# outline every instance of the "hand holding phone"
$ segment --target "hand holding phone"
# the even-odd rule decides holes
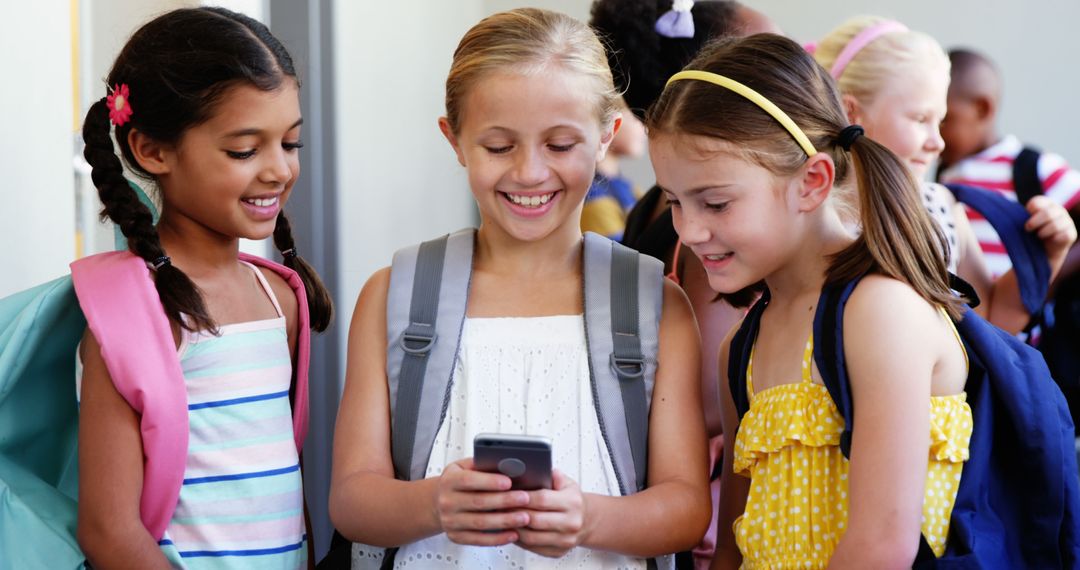
[[[451,542],[475,546],[500,546],[516,542],[520,539],[519,530],[529,523],[529,515],[521,510],[529,503],[529,492],[509,490],[505,478],[476,470],[473,458],[466,458],[448,464],[439,477],[434,499],[439,526]]]
[[[552,475],[551,442],[549,438],[540,436],[485,433],[477,435],[474,439],[474,465],[477,470],[494,473],[502,473],[512,480],[512,489],[529,491],[541,489],[552,489]]]

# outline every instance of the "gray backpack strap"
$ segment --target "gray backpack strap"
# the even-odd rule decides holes
[[[604,440],[611,455],[621,492],[626,495],[645,489],[647,470],[648,417],[657,363],[659,321],[662,309],[663,272],[661,263],[595,234],[586,233],[584,252],[584,300],[586,329],[595,404]]]
[[[433,443],[446,411],[454,362],[458,349],[468,295],[475,230],[467,229],[399,251],[394,255],[387,301],[387,374],[389,385],[392,424],[391,439],[395,476],[404,480],[418,480],[424,478]],[[440,372],[427,375],[428,369]]]

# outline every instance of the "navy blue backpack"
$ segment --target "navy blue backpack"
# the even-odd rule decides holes
[[[989,323],[968,308],[956,325],[969,359],[969,373],[965,387],[974,422],[969,449],[951,518],[946,552],[937,559],[923,537],[913,568],[1075,568],[1080,566],[1080,490],[1073,423],[1062,392],[1054,382],[1039,352]],[[848,457],[855,411],[846,368],[843,343],[843,310],[859,279],[827,284],[822,290],[814,321],[814,358],[825,385],[846,423],[839,447]],[[1025,307],[1039,309],[1049,282],[1049,267],[1039,241],[1021,228],[1027,216],[1022,207],[989,199],[983,215],[999,222],[1006,248],[1019,248],[1031,257],[1031,263],[1015,265]],[[745,318],[731,345],[728,374],[731,393],[740,418],[750,408],[745,379],[751,348],[769,299],[767,291]],[[976,201],[989,193],[977,188]]]

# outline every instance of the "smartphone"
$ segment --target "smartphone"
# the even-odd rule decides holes
[[[501,473],[511,478],[512,489],[525,490],[552,489],[552,477],[551,439],[539,436],[486,433],[474,436],[474,462],[476,470],[495,473]]]

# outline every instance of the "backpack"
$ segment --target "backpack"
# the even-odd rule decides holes
[[[75,353],[88,325],[101,346],[102,356],[119,393],[139,415],[144,457],[144,485],[140,501],[140,517],[153,538],[160,541],[175,508],[182,482],[187,454],[187,397],[172,332],[145,262],[125,250],[87,257],[71,264],[72,274],[0,300],[0,435],[0,536],[3,562],[15,568],[78,568],[85,561],[75,538],[77,507],[77,439],[78,413],[75,395]],[[307,430],[307,363],[310,350],[306,295],[300,277],[287,267],[242,253],[240,259],[274,270],[289,283],[297,297],[299,318],[293,402],[295,442],[299,450]]]
[[[1038,352],[987,322],[967,307],[962,319],[955,323],[969,359],[969,372],[965,388],[974,419],[968,459],[964,466],[951,518],[946,552],[937,559],[922,536],[913,568],[1073,568],[1080,564],[1080,494],[1073,424],[1063,397]],[[843,339],[843,310],[859,279],[826,285],[820,297],[814,321],[814,358],[824,383],[846,424],[839,445],[846,458],[849,454],[855,409],[845,363]],[[740,418],[750,407],[744,378],[751,350],[768,297],[755,305],[732,340],[728,373],[731,393]]]
[[[387,371],[391,410],[392,456],[396,478],[403,480],[423,479],[434,440],[448,408],[453,367],[459,350],[471,275],[475,229],[467,229],[396,252],[393,259],[387,302]],[[663,290],[663,264],[593,233],[585,233],[583,256],[584,306],[586,335],[595,406],[603,438],[612,460],[622,496],[644,490],[646,482],[648,419],[655,373]],[[352,545],[336,532],[330,554],[320,562],[320,568],[348,568],[351,563]],[[673,568],[673,556],[648,560],[648,568]],[[397,549],[388,549],[380,567],[391,568]]]
[[[1040,325],[1041,335],[1037,347],[1043,354],[1054,378],[1062,388],[1074,413],[1074,423],[1080,413],[1080,274],[1063,276],[1052,299],[1052,308],[1038,319],[1033,319],[1031,326]],[[1015,159],[1013,167],[1014,188],[1019,202],[1024,205],[1033,197],[1044,193],[1043,185],[1038,173],[1038,164],[1041,154],[1039,150],[1026,145]]]
[[[1010,258],[1017,279],[1022,302],[1034,322],[1041,318],[1049,289],[1051,271],[1044,247],[1039,239],[1025,230],[1024,225],[1030,215],[1023,206],[993,191],[968,185],[946,184],[945,186],[957,200],[979,213],[987,220],[998,234]],[[971,299],[971,291],[963,291]]]

